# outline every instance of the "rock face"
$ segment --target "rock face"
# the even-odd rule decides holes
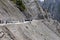
[[[23,0],[24,3],[26,7],[29,12],[27,12],[31,15],[31,19],[36,19],[39,13],[40,13],[35,2],[35,0]]]
[[[36,5],[39,4],[37,1],[33,0],[29,1],[31,0],[27,0],[25,1],[23,0],[23,2],[25,5],[27,10],[26,10],[23,12],[22,12],[16,7],[14,3],[10,2],[10,0],[3,0],[5,1],[1,0],[0,1],[0,6],[1,4],[0,9],[0,16],[1,14],[0,18],[1,20],[8,21],[21,21],[21,22],[26,20],[27,19],[32,20],[33,19],[39,19],[41,17],[39,16],[43,13],[44,14],[42,9],[41,11],[42,7],[41,9],[40,5]],[[39,6],[39,7],[38,8],[38,6]],[[39,18],[38,18],[38,17],[39,17]]]
[[[12,3],[8,0],[0,0],[0,13],[1,17],[0,15],[0,20],[16,20],[19,21],[17,20],[22,21],[26,18],[25,17],[21,11],[18,11],[20,10],[16,7],[15,7],[13,3]]]
[[[14,5],[14,3],[10,2],[10,0],[0,0],[0,22],[1,22],[1,20],[4,20],[2,21],[2,24],[0,24],[0,40],[60,40],[60,23],[55,20],[54,20],[50,18],[48,19],[45,18],[45,15],[47,15],[48,18],[48,14],[47,14],[48,13],[43,11],[42,7],[40,6],[40,4],[38,3],[38,1],[35,0],[23,0],[23,3],[25,3],[25,6],[26,6],[27,10],[25,10],[24,12],[19,11],[19,9]],[[38,18],[39,19],[40,17],[43,17],[43,19],[40,19],[40,20],[34,20],[34,19],[37,19]],[[29,20],[27,20],[25,21],[25,19],[29,19]],[[30,19],[33,19],[33,20],[29,21]],[[3,21],[5,21],[3,22]],[[41,16],[42,15],[42,16]],[[38,17],[39,17],[39,18]],[[5,23],[4,23],[5,22]]]
[[[43,16],[47,14],[43,11],[43,10],[39,2],[38,1],[40,0],[23,0],[23,2],[25,5],[27,9],[29,15],[31,15],[30,19],[41,19],[39,18],[43,19]]]

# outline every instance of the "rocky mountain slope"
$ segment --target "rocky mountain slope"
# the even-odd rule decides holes
[[[14,21],[12,20],[19,21],[17,20],[22,21],[26,18],[25,17],[22,13],[23,12],[19,11],[20,10],[16,7],[15,7],[13,3],[12,3],[8,0],[0,0],[0,13],[1,17],[0,15],[2,21],[3,20],[8,21],[6,20],[10,20]]]
[[[41,6],[38,2],[37,0],[22,0],[24,4],[25,5],[27,10],[26,10],[23,12],[19,10],[16,6],[16,4],[15,4],[9,0],[0,0],[0,36],[0,40],[60,40],[60,23],[56,20],[52,20],[54,19],[50,18],[50,16],[49,12],[45,11],[47,12],[43,11],[43,10]],[[2,20],[3,22],[2,24],[1,22]],[[30,15],[30,16],[29,17],[29,15]],[[31,19],[31,20],[30,21],[30,19]]]
[[[51,20],[51,23],[48,22],[48,21],[44,21],[44,20],[33,20],[33,21],[28,21],[28,22],[20,22],[15,24],[16,23],[6,24],[6,25],[0,25],[0,38],[1,40],[60,40],[60,37],[59,37],[60,34],[57,34],[58,33],[58,30],[55,29],[55,26],[56,24],[54,25]],[[52,24],[47,26],[47,24]],[[49,26],[52,28],[49,28]],[[46,24],[46,23],[48,23]],[[53,30],[53,31],[52,31]],[[56,31],[56,32],[55,32]]]

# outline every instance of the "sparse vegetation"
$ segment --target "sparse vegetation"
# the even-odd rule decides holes
[[[24,11],[26,9],[24,3],[23,5],[22,0],[10,0],[14,2],[21,11]]]

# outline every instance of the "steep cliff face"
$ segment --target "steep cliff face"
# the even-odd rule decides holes
[[[39,14],[39,11],[35,2],[35,0],[23,0],[24,3],[26,7],[28,12],[31,16],[31,19],[36,19],[38,14]]]
[[[11,0],[0,0],[0,16],[1,14],[0,18],[2,16],[1,20],[16,20],[19,21],[17,20],[22,21],[26,18],[25,17],[22,13],[18,8],[14,6],[14,4],[9,1]]]
[[[9,0],[0,0],[0,6],[1,4],[0,8],[1,12],[0,14],[4,17],[0,20],[5,20],[8,21],[9,20],[14,21],[12,20],[19,21],[17,20],[21,21],[25,21],[26,19],[29,20],[35,19],[39,19],[40,17],[42,18],[42,16],[40,16],[42,14],[43,16],[42,12],[43,14],[43,10],[39,10],[42,9],[38,4],[39,4],[37,1],[33,0],[29,1],[31,0],[25,0],[27,1],[22,0],[27,10],[26,10],[22,12],[16,7],[18,6],[14,6],[16,5]],[[39,7],[38,8],[38,6],[39,6]],[[39,18],[38,18],[38,17],[39,17]]]
[[[16,7],[16,5],[9,0],[0,0],[0,40],[60,40],[60,23],[58,21],[52,19],[52,18],[49,18],[49,13],[47,11],[43,11],[42,7],[41,6],[37,0],[22,0],[25,6],[25,5],[27,10],[24,11],[22,12]],[[49,12],[51,12],[51,15],[53,11],[55,11],[55,9],[54,10],[52,8],[55,8],[55,6],[54,5],[52,5],[52,8],[51,8],[50,4],[51,5],[49,1],[49,4],[47,5],[48,2],[45,4],[43,6],[44,9],[48,9],[47,7],[49,7]],[[2,24],[1,22],[2,19],[3,21],[8,21]],[[48,0],[52,2],[52,4],[55,4],[55,2],[53,2],[52,0]],[[53,17],[55,17],[56,14],[53,14],[54,16]],[[35,20],[35,19],[40,19],[40,20]],[[30,19],[33,19],[30,21]],[[46,6],[47,5],[47,7]],[[46,2],[46,1],[45,1]],[[57,1],[58,2],[58,1]],[[44,6],[45,6],[45,7]],[[51,9],[51,10],[50,10]],[[51,10],[52,10],[52,11]],[[41,17],[42,17],[42,18]],[[41,19],[40,18],[41,18]],[[10,22],[9,22],[10,21]],[[12,21],[12,22],[11,22]]]
[[[44,19],[43,16],[47,14],[43,11],[43,10],[39,2],[38,1],[40,0],[23,0],[23,2],[25,5],[27,9],[27,13],[32,16],[29,18],[32,19],[41,19],[39,18]],[[25,10],[25,12],[26,12],[26,11]]]

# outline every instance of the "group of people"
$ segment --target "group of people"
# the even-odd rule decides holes
[[[11,23],[11,22],[0,20],[0,24],[6,23],[4,24],[10,23]]]
[[[0,20],[0,24],[4,23],[4,21],[2,20]]]

